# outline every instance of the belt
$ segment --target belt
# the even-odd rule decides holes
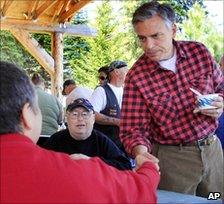
[[[158,145],[173,146],[180,146],[178,147],[187,146],[197,146],[199,147],[204,146],[208,146],[212,144],[217,138],[216,134],[212,133],[213,134],[210,134],[207,136],[201,139],[194,141],[186,143],[174,144],[162,144],[155,142],[154,145]]]
[[[200,146],[198,147],[203,146],[208,146],[212,144],[216,139],[216,135],[215,134],[211,134],[201,139],[191,142],[183,144],[179,144],[178,146]]]

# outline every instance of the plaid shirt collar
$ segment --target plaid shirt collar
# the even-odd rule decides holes
[[[187,59],[185,58],[190,58],[190,56],[177,41],[173,40],[173,43],[176,48],[177,54],[177,61],[180,61],[182,58]],[[152,73],[158,69],[160,68],[160,66],[158,62],[152,61],[144,54],[143,54],[141,58],[143,58],[141,59],[147,63],[149,68],[149,72]]]

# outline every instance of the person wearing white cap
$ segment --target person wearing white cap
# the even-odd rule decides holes
[[[123,145],[121,143],[119,137],[119,133],[120,113],[123,94],[123,86],[125,78],[127,71],[127,64],[122,61],[113,61],[109,66],[109,74],[108,79],[110,81],[102,86],[96,88],[93,93],[90,100],[96,112],[96,120],[94,128],[102,132],[115,142],[118,147],[123,151],[124,151]]]
[[[67,96],[66,101],[66,107],[77,98],[81,98],[90,99],[91,95],[92,95],[93,91],[92,89],[86,87],[82,87],[77,85],[74,80],[70,79],[69,79],[64,82],[63,87],[62,95],[63,95]]]

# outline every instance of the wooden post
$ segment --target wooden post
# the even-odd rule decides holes
[[[62,93],[63,75],[63,34],[54,32],[52,35],[51,41],[52,45],[52,53],[54,60],[54,69],[55,71],[53,75],[51,75],[51,90],[53,94],[54,95],[58,98],[61,103],[62,103]]]

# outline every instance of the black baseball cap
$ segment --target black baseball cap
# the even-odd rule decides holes
[[[109,66],[109,72],[113,71],[115,69],[119,69],[127,66],[127,63],[123,61],[117,60],[118,61],[113,61]]]
[[[65,88],[71,84],[74,84],[75,86],[75,81],[71,79],[69,79],[65,81],[63,85],[62,95],[66,95],[65,90]]]
[[[93,111],[94,113],[94,109],[91,103],[86,99],[83,98],[79,98],[73,101],[73,102],[68,105],[66,111],[71,111],[76,108],[78,107],[82,107],[88,110],[89,111]]]

